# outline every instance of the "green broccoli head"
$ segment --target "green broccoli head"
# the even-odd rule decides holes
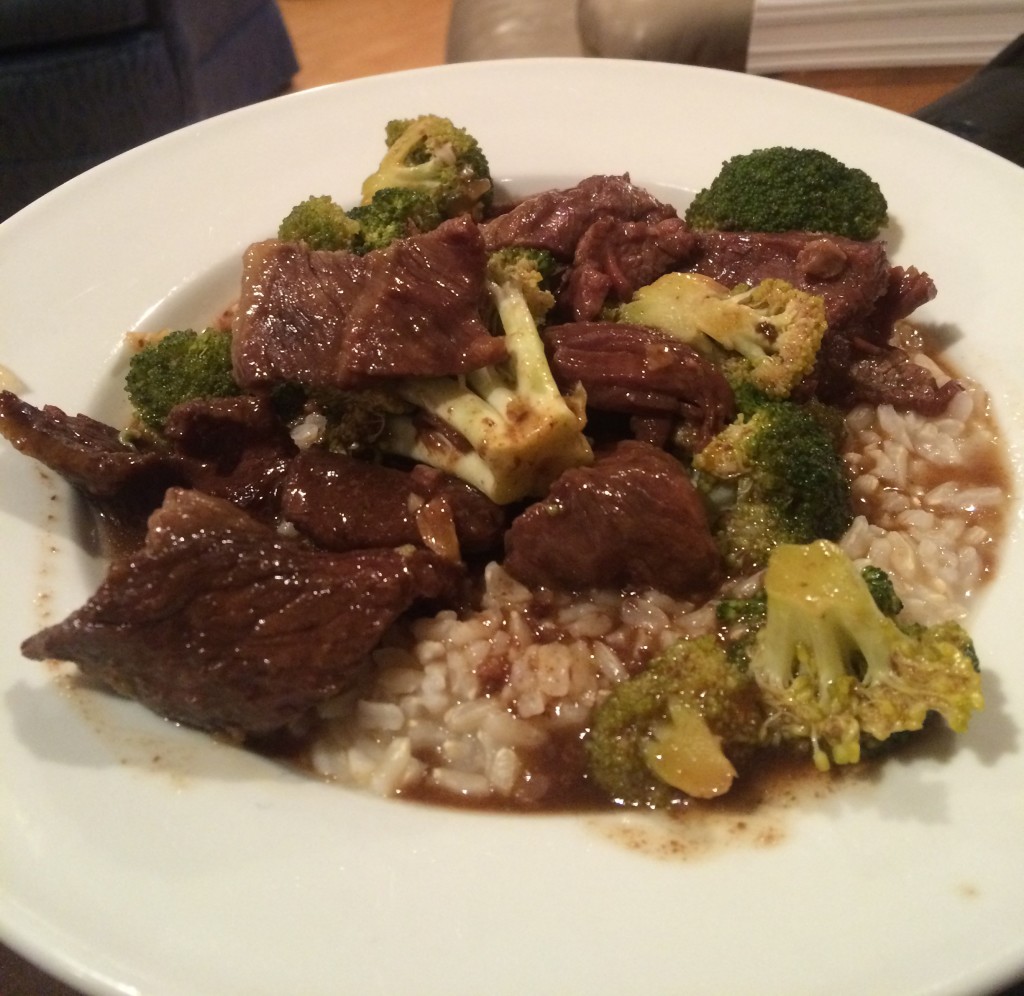
[[[170,411],[177,405],[196,398],[212,398],[238,395],[240,391],[233,377],[231,352],[232,340],[230,331],[210,328],[203,330],[175,330],[152,340],[131,357],[125,383],[126,391],[135,413],[143,426],[160,431]]]
[[[827,326],[823,298],[803,292],[782,279],[769,278],[752,287],[744,285],[731,289],[708,277],[693,273],[672,272],[637,290],[631,300],[610,309],[606,316],[614,320],[656,327],[686,342],[720,368],[733,386],[747,382],[772,397],[787,397],[813,370]]]
[[[693,458],[699,481],[706,491],[724,495],[713,527],[727,563],[734,570],[744,574],[765,567],[773,550],[780,544],[806,543],[819,539],[838,540],[852,521],[848,478],[831,424],[819,416],[817,407],[764,397],[747,387],[737,392],[738,417]]]
[[[311,250],[337,250],[352,249],[360,238],[360,224],[352,218],[328,194],[310,197],[295,206],[279,225],[278,236],[283,241],[305,243]]]
[[[396,240],[415,234],[430,231],[437,227],[443,218],[433,197],[422,191],[411,188],[390,187],[376,190],[369,203],[354,207],[347,216],[358,226],[358,234],[355,240],[355,250],[360,253],[384,248]]]
[[[862,170],[848,166],[821,150],[778,146],[760,149],[733,157],[723,163],[720,171],[709,186],[698,192],[685,213],[685,219],[694,229],[708,229],[776,232],[794,230],[828,233],[860,240],[874,239],[887,221],[887,202],[878,184]]]
[[[896,617],[902,612],[904,605],[896,590],[890,575],[885,571],[872,565],[867,565],[862,570],[862,576],[876,605],[883,614],[892,617]]]
[[[285,385],[275,393],[275,402],[280,417],[293,428],[301,425],[310,432],[311,441],[332,452],[354,455],[373,451],[386,428],[388,418],[409,412],[411,406],[399,398],[396,393],[384,387],[353,390],[327,388],[310,391],[296,385]]]
[[[984,707],[977,660],[969,635],[955,621],[932,626],[902,627],[879,607],[863,574],[838,546],[825,540],[810,544],[780,546],[773,552],[763,578],[768,613],[750,654],[750,673],[760,690],[767,715],[765,730],[768,741],[808,743],[818,768],[859,762],[863,741],[882,742],[901,732],[921,730],[930,713],[940,714],[955,732],[965,731],[972,713]]]
[[[617,684],[594,711],[584,743],[590,780],[619,804],[654,807],[668,805],[682,794],[700,798],[712,798],[728,791],[737,773],[724,748],[755,744],[759,740],[762,717],[755,686],[744,672],[729,662],[722,644],[711,636],[681,640],[655,658],[635,676]]]
[[[542,323],[555,303],[555,298],[550,288],[557,270],[557,264],[551,253],[545,250],[517,247],[506,247],[489,254],[487,266],[487,278],[490,283],[514,289],[522,294],[535,321]]]
[[[431,196],[444,219],[467,213],[479,218],[491,200],[493,189],[488,160],[474,136],[444,117],[428,114],[413,118],[393,120],[386,125],[386,151],[378,167],[362,184],[362,202],[369,205],[378,190],[394,187],[414,189]]]

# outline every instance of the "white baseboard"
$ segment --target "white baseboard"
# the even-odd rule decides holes
[[[756,0],[747,65],[748,71],[763,74],[803,69],[944,65],[981,65],[993,57],[998,51],[1024,31],[1024,0]]]

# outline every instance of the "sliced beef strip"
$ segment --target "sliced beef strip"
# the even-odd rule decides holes
[[[918,412],[926,416],[935,416],[944,412],[952,398],[964,388],[955,378],[939,383],[930,370],[917,363],[900,348],[887,345],[878,345],[873,341],[873,330],[869,328],[861,335],[828,330],[822,343],[813,377],[814,393],[819,400],[845,410],[860,404],[890,404],[898,410]]]
[[[585,179],[573,187],[543,192],[523,200],[510,209],[481,225],[487,250],[492,251],[509,246],[523,246],[546,250],[566,263],[572,259],[579,241],[592,224],[601,219],[623,222],[645,221],[654,222],[677,215],[674,208],[659,201],[647,191],[633,184],[627,175],[619,176],[596,175]]]
[[[889,286],[889,266],[884,245],[878,241],[865,242],[808,233],[699,232],[697,250],[690,268],[731,287],[743,283],[753,284],[767,278],[784,279],[800,289],[823,298],[830,327],[839,328],[868,317]]]
[[[129,557],[112,562],[104,582],[88,603],[65,620],[26,639],[21,649],[28,658],[73,661],[85,675],[177,722],[238,737],[267,735],[299,719],[320,702],[345,688],[355,669],[378,642],[386,629],[418,599],[445,596],[457,580],[455,566],[425,551],[370,550],[339,554],[323,552],[278,535],[229,503],[191,490],[172,489],[151,520],[145,547]]]
[[[671,420],[685,429],[679,436],[693,453],[702,448],[735,414],[733,393],[722,374],[690,346],[658,330],[644,326],[609,322],[578,322],[547,327],[543,333],[553,373],[564,389],[581,382],[586,392],[588,408],[637,416],[643,426],[648,419]],[[643,437],[654,441],[648,428]]]
[[[19,451],[45,465],[89,497],[101,501],[125,500],[146,515],[159,503],[166,488],[174,484],[186,484],[189,476],[185,467],[163,452],[138,450],[122,441],[119,432],[112,427],[83,414],[71,415],[52,405],[38,408],[9,391],[1,391],[0,396],[0,433]]]
[[[606,218],[595,221],[580,238],[559,299],[559,306],[573,321],[596,320],[608,300],[627,302],[637,290],[673,269],[680,269],[693,253],[697,243],[696,237],[679,217],[670,217],[654,221],[623,222]]]
[[[887,343],[897,322],[908,317],[918,308],[935,298],[937,289],[931,277],[914,267],[906,268],[894,265],[889,272],[886,290],[875,306],[869,319],[874,340],[882,344]]]
[[[246,394],[238,397],[192,400],[172,409],[165,424],[164,433],[185,465],[190,486],[206,493],[226,499],[259,517],[273,520],[277,518],[281,486],[291,461],[298,451],[288,432],[276,416],[268,398]]]
[[[556,482],[545,499],[529,507],[514,520],[506,537],[505,569],[527,586],[574,590],[591,588],[632,589],[651,587],[678,597],[708,592],[721,578],[721,561],[711,534],[703,502],[680,463],[668,454],[643,442],[627,440],[597,459],[591,467],[568,470]]]
[[[253,245],[245,254],[241,295],[233,327],[233,363],[237,382],[247,390],[289,381],[313,388],[370,386],[377,378],[455,375],[499,362],[507,356],[503,339],[491,335],[479,316],[486,297],[484,243],[478,227],[468,216],[447,221],[432,232],[396,241],[386,248],[360,257],[347,252],[313,251],[300,244],[271,240]]]
[[[281,509],[283,517],[322,548],[339,551],[381,546],[433,543],[433,536],[423,537],[424,529],[430,525],[432,533],[445,533],[446,526],[437,522],[440,515],[447,519],[457,539],[458,553],[481,553],[498,546],[504,527],[504,512],[486,496],[461,481],[430,468],[418,466],[410,472],[320,450],[305,451],[292,462],[284,485]]]
[[[265,518],[276,518],[280,484],[295,447],[286,431],[276,421],[265,398],[249,397],[193,400],[171,410],[166,426],[169,448],[140,449],[122,441],[119,431],[86,415],[71,416],[52,405],[38,409],[7,391],[0,394],[0,431],[16,448],[53,470],[94,502],[119,534],[119,543],[131,546],[140,540],[146,517],[161,504],[166,489],[175,485],[196,488],[227,499]]]

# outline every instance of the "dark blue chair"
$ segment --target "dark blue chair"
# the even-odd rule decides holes
[[[299,66],[277,4],[271,0],[1,0],[0,5],[0,219],[5,218],[55,186],[103,160],[181,126],[283,92]]]

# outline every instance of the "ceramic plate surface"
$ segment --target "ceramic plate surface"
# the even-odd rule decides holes
[[[44,667],[19,657],[20,640],[83,603],[101,576],[80,509],[66,487],[5,445],[0,448],[0,517],[5,579],[0,621],[0,850],[0,932],[8,944],[87,993],[176,996],[374,993],[521,994],[575,993],[948,994],[991,990],[1024,969],[1024,758],[1021,741],[1024,694],[1019,625],[1024,563],[1015,513],[997,579],[978,601],[971,622],[985,669],[987,708],[964,738],[886,765],[879,777],[719,827],[734,842],[697,846],[712,825],[663,837],[635,817],[503,816],[379,800],[320,783],[162,721],[131,704],[71,690]],[[242,251],[308,194],[330,193],[349,204],[380,156],[386,120],[426,112],[447,115],[480,138],[500,184],[523,193],[595,173],[623,173],[681,206],[734,153],[774,144],[817,146],[873,174],[887,194],[894,220],[889,254],[932,274],[940,295],[917,316],[949,334],[953,359],[991,389],[1020,492],[1024,367],[1018,360],[1024,171],[915,120],[840,98],[744,75],[645,63],[546,60],[466,64],[367,79],[292,95],[199,124],[133,151],[67,184],[0,226],[0,362],[20,379],[26,399],[117,419],[123,331],[204,323],[235,294]]]

